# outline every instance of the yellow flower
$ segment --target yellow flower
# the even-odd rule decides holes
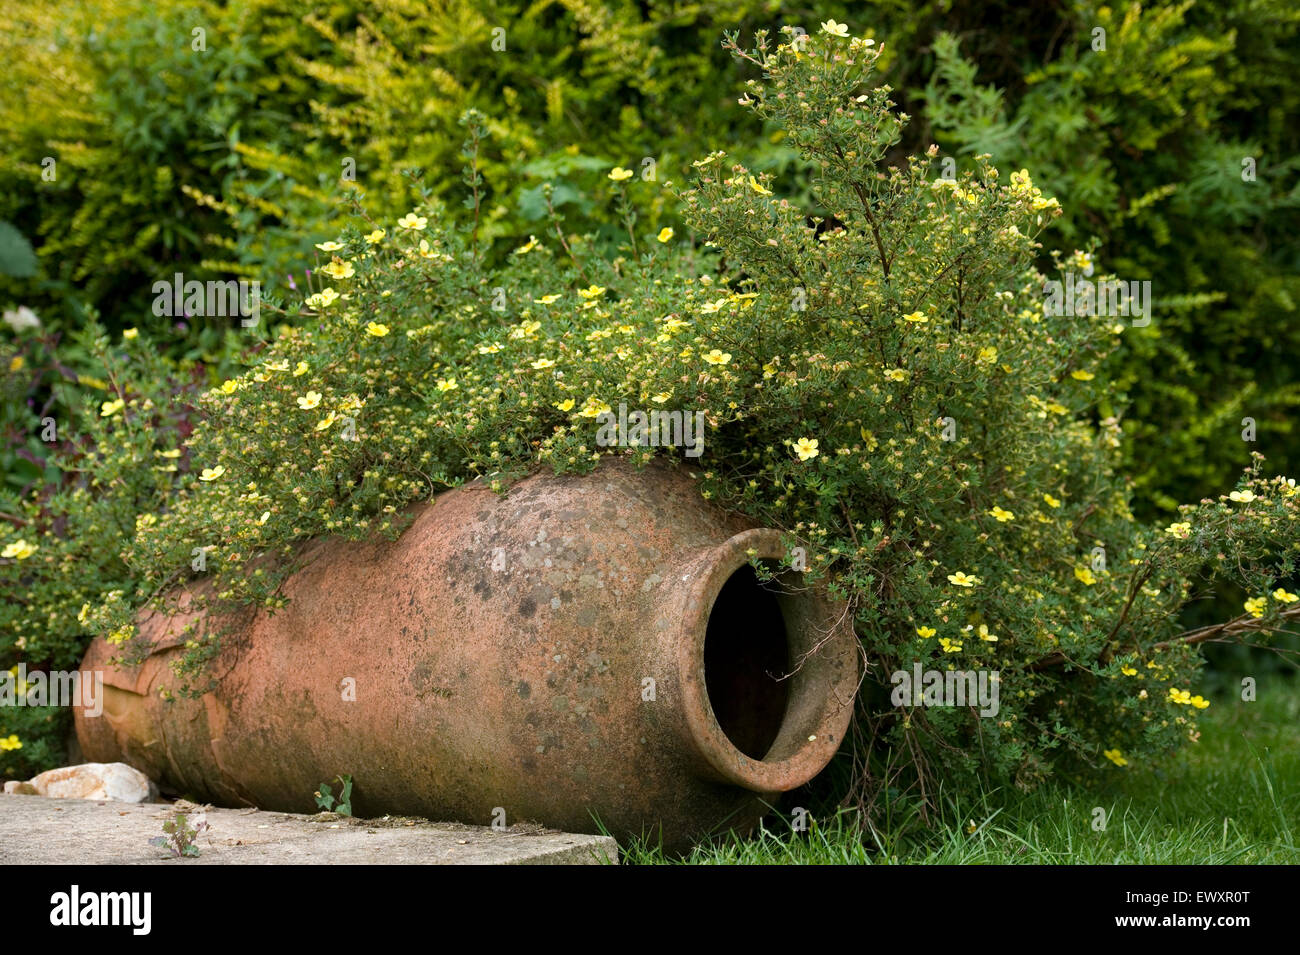
[[[1128,676],[1133,676],[1137,675],[1138,671],[1134,668],[1124,664],[1121,668],[1121,674]]]
[[[1014,518],[1014,513],[1003,509],[998,506],[996,506],[988,513],[999,522],[1006,523]]]
[[[732,357],[730,353],[725,353],[715,348],[702,356],[707,363],[714,365],[725,365],[729,363]]]
[[[1091,586],[1097,582],[1097,579],[1089,568],[1085,567],[1075,567],[1074,574],[1077,579],[1086,585]]]
[[[620,166],[616,166],[608,173],[607,178],[615,182],[622,182],[632,178],[633,172]]]
[[[8,737],[0,738],[0,750],[7,751],[11,751],[21,749],[23,745],[16,734],[10,734]]]
[[[1180,704],[1190,705],[1192,702],[1190,691],[1170,687],[1168,694],[1168,700],[1175,703]]]
[[[232,380],[226,380],[220,387],[220,391],[225,394],[233,394],[239,387],[237,380],[230,379]]]
[[[400,227],[417,231],[421,231],[425,229],[427,225],[427,218],[422,216],[418,216],[413,213],[409,213],[397,221]]]
[[[953,653],[961,651],[963,646],[960,642],[951,640],[945,637],[940,637],[939,642],[942,648],[945,653]]]
[[[849,37],[848,25],[839,23],[832,19],[821,23],[821,31],[829,35],[839,37]]]
[[[535,360],[531,363],[531,367],[535,370],[542,370],[553,367],[555,365],[555,361],[545,358]]]
[[[987,346],[980,349],[977,357],[977,361],[990,363],[996,361],[998,354],[996,346]]]
[[[813,438],[800,438],[795,443],[793,447],[795,452],[801,461],[807,461],[818,456],[819,452],[818,447],[819,443],[817,439]]]
[[[335,422],[337,420],[335,415],[332,411],[327,417],[321,420],[315,425],[314,430],[318,432],[322,431],[332,426]]]
[[[131,340],[138,338],[138,329],[133,327],[124,330],[122,334],[124,339]]]
[[[1297,595],[1287,592],[1284,588],[1279,588],[1271,593],[1275,600],[1284,603],[1294,603],[1300,599]]]
[[[389,334],[390,329],[386,325],[371,321],[366,327],[367,334],[374,337],[383,337]]]
[[[214,481],[220,478],[225,472],[225,467],[220,465],[214,468],[203,468],[200,474],[200,480],[206,482]]]
[[[1071,377],[1076,380],[1083,381],[1089,381],[1094,379],[1095,375],[1089,372],[1082,370],[1076,370],[1071,373]]]
[[[124,406],[124,400],[120,399],[103,402],[101,406],[101,417],[108,417],[113,415],[122,410]]]
[[[340,294],[333,289],[328,287],[320,292],[308,297],[304,303],[313,308],[320,307],[328,307],[340,298]]]
[[[38,549],[38,545],[30,544],[23,539],[19,539],[5,547],[0,553],[0,557],[22,560],[29,558]]]
[[[292,372],[295,377],[303,375],[309,371],[309,367],[306,361],[299,361]]]
[[[1248,503],[1255,500],[1256,496],[1248,489],[1243,491],[1234,491],[1229,494],[1229,497],[1232,501],[1242,503]]]
[[[973,575],[968,575],[963,572],[960,571],[947,577],[948,581],[954,585],[968,588],[973,587],[981,582],[979,578]]]
[[[1189,703],[1194,707],[1198,709],[1203,709],[1208,708],[1209,702],[1199,695],[1195,695],[1190,698]]]
[[[1261,618],[1264,614],[1267,604],[1267,598],[1262,596],[1245,601],[1244,608],[1252,617]]]
[[[436,384],[437,389],[441,392],[449,392],[457,389],[458,385],[455,378],[451,378],[449,379],[439,379]]]
[[[928,322],[928,319],[922,311],[917,311],[903,315],[904,321],[916,324]]]
[[[587,288],[579,290],[579,295],[588,300],[594,299],[602,295],[606,292],[606,288],[598,286],[593,284]]]
[[[9,372],[15,372],[20,371],[24,366],[25,362],[23,356],[19,355],[15,355],[11,360],[9,364]]]
[[[386,231],[382,229],[375,229],[364,237],[367,243],[373,245],[378,244],[386,235]]]
[[[667,243],[672,239],[675,233],[671,227],[663,227],[657,235],[657,240],[661,243]]]
[[[111,632],[106,638],[107,642],[113,645],[119,645],[134,635],[134,625],[130,624],[124,624]]]
[[[934,628],[923,626],[916,629],[917,635],[924,639],[927,639],[934,636],[937,632]]]
[[[535,236],[530,235],[529,241],[524,245],[519,247],[514,250],[514,254],[519,255],[526,254],[539,246],[539,243]]]
[[[608,413],[612,410],[608,404],[595,397],[589,397],[582,408],[579,412],[580,417],[594,418],[603,413]]]
[[[328,264],[322,267],[321,271],[338,280],[349,278],[356,273],[351,263],[335,258]]]
[[[170,450],[154,452],[161,457],[171,459],[179,458],[182,453],[180,449],[172,449]]]
[[[552,304],[560,299],[562,295],[556,294],[549,294],[544,296],[540,299],[535,299],[533,303],[547,305]]]
[[[1050,507],[1058,509],[1061,505],[1061,501],[1049,494],[1044,493],[1043,498],[1046,504]]]
[[[340,250],[344,247],[341,243],[333,240],[329,240],[325,242],[316,244],[316,248],[325,252],[332,252]]]
[[[771,196],[772,192],[761,185],[754,176],[749,176],[749,186],[754,192],[762,196]]]
[[[495,354],[501,350],[501,346],[494,342],[492,343],[480,344],[477,348],[477,352],[480,354]]]
[[[309,390],[306,395],[296,399],[297,404],[301,410],[310,410],[318,407],[323,396],[318,392],[313,390]]]
[[[897,368],[893,368],[884,370],[884,376],[887,381],[903,382],[907,380],[908,373],[905,369]]]
[[[661,392],[651,397],[651,400],[656,403],[662,404],[668,401],[671,397],[671,392]]]
[[[575,402],[573,398],[569,398],[557,403],[556,402],[555,407],[562,412],[568,412],[575,406]]]
[[[271,512],[265,511],[259,518],[257,523],[260,525],[264,525],[271,516]]]
[[[1107,750],[1103,751],[1103,755],[1117,766],[1121,767],[1126,766],[1128,762],[1117,747],[1116,749]]]
[[[978,629],[978,634],[981,640],[985,642],[998,642],[998,637],[990,632],[985,624],[981,624]]]
[[[1171,524],[1165,529],[1165,533],[1181,539],[1185,539],[1190,536],[1190,522],[1176,522]]]

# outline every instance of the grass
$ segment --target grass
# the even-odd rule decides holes
[[[1278,679],[1261,685],[1255,703],[1220,697],[1201,718],[1201,739],[1159,765],[1118,767],[1086,785],[1052,782],[1029,794],[1000,790],[969,799],[946,798],[940,822],[924,832],[908,827],[863,832],[857,814],[848,812],[812,824],[806,833],[764,828],[747,837],[731,835],[679,859],[641,842],[622,846],[626,864],[1285,864],[1300,863],[1300,684]],[[1098,807],[1106,813],[1104,832],[1093,829]]]

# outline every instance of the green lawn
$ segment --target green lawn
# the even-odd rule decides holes
[[[642,843],[623,846],[625,863],[752,864],[912,863],[959,864],[1207,864],[1300,863],[1300,684],[1278,678],[1259,687],[1258,701],[1248,703],[1219,697],[1201,718],[1201,739],[1159,766],[1130,765],[1085,784],[1051,783],[1030,794],[996,791],[966,805],[947,799],[942,824],[923,832],[879,830],[862,835],[855,814],[845,813],[802,834],[764,829],[749,838],[732,837],[710,846],[697,848],[687,859],[673,859]],[[1106,810],[1105,831],[1093,830],[1096,806]]]

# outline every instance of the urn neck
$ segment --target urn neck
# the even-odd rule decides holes
[[[779,570],[786,553],[780,532],[757,528],[737,534],[704,554],[686,581],[689,590],[677,651],[688,737],[713,777],[761,793],[784,792],[806,783],[826,766],[838,749],[851,718],[858,671],[858,646],[847,609],[834,607],[803,584],[797,571]],[[756,573],[750,559],[756,560],[768,573]]]

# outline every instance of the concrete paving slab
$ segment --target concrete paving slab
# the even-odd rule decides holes
[[[387,864],[598,864],[617,861],[617,845],[612,838],[568,833],[522,824],[499,831],[488,828],[399,817],[363,821],[330,813],[310,815],[197,806],[186,802],[141,804],[9,794],[0,796],[0,865],[74,864],[91,865]],[[200,857],[180,859],[148,842],[177,811],[204,815],[210,828],[197,839]]]

